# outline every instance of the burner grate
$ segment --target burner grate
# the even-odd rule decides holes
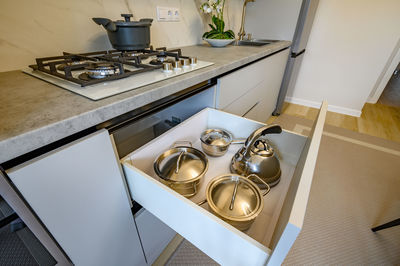
[[[82,87],[119,79],[162,68],[162,64],[156,65],[144,62],[144,60],[154,57],[169,57],[176,61],[187,58],[187,56],[183,56],[180,49],[174,49],[168,50],[164,47],[154,49],[151,47],[149,49],[134,51],[125,51],[111,50],[77,54],[73,53],[64,52],[62,56],[38,58],[36,60],[36,65],[30,65],[31,68],[36,71],[40,71],[78,84]],[[112,63],[119,68],[118,73],[100,78],[91,78],[87,75],[80,79],[81,74],[73,75],[79,71],[85,73],[84,70],[94,63],[101,63],[106,62]],[[127,70],[128,66],[135,69],[133,70]]]

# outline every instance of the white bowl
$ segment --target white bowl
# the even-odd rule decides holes
[[[230,44],[236,40],[234,39],[206,39],[204,38],[203,40],[208,42],[211,46],[216,47],[224,47]]]

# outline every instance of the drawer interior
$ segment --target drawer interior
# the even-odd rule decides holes
[[[184,140],[192,142],[194,147],[202,151],[201,144],[199,139],[201,132],[208,128],[222,128],[231,132],[235,138],[245,138],[249,135],[256,129],[264,125],[263,124],[240,117],[211,109],[205,109],[184,122],[175,128],[170,130],[134,152],[122,159],[123,163],[129,165],[133,169],[138,169],[140,173],[144,174],[153,179],[158,180],[153,168],[153,164],[158,155],[170,148],[174,141],[179,141]],[[307,138],[303,136],[291,132],[283,131],[280,135],[271,134],[269,138],[275,147],[279,150],[279,154],[282,173],[281,180],[264,198],[264,208],[249,229],[244,233],[261,244],[266,247],[270,247],[270,242],[274,232],[295,168]],[[189,199],[194,205],[199,202],[205,199],[205,192],[208,182],[215,177],[223,174],[230,173],[229,167],[231,159],[236,152],[242,145],[239,144],[230,146],[228,151],[223,157],[214,157],[208,156],[209,168],[201,184],[199,192],[194,196]],[[187,200],[159,182],[164,189],[174,193],[183,200]],[[208,205],[206,203],[200,206],[208,212]],[[240,232],[234,228],[231,229],[234,231]],[[134,192],[132,197],[136,200]],[[231,225],[224,224],[228,227]]]

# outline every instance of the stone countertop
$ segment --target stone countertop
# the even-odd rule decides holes
[[[155,101],[244,65],[290,46],[290,41],[281,41],[268,45],[259,47],[243,46],[230,46],[223,48],[214,48],[204,45],[181,47],[183,54],[197,56],[199,60],[214,62],[214,65],[156,83],[152,84],[97,101],[93,101],[69,91],[30,76],[19,71],[0,72],[0,96],[1,100],[0,109],[0,163],[4,162],[68,136]]]

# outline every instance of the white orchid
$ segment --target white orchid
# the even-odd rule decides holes
[[[200,9],[203,13],[212,15],[211,25],[210,23],[211,31],[203,33],[203,38],[218,39],[234,39],[235,36],[232,30],[224,31],[225,23],[223,18],[223,14],[224,10],[225,0],[207,0],[200,5]]]
[[[219,18],[223,11],[225,0],[207,0],[207,1],[202,4],[201,4],[200,8],[202,12],[208,14],[213,13],[218,14]]]

